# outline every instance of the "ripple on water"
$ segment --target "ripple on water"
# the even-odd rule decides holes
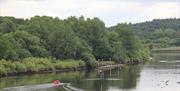
[[[84,80],[121,80],[123,79],[113,78],[91,78],[87,79]]]

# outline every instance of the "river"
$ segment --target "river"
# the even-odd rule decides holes
[[[24,75],[14,76],[2,78],[0,78],[0,91],[180,91],[180,53],[153,53],[153,59],[155,59],[144,64],[125,66],[123,69],[119,68],[112,69],[106,70],[97,70],[97,69],[89,71],[78,71],[72,72],[54,73],[42,74]],[[63,85],[59,87],[55,87],[52,83],[52,81],[58,79],[65,85]]]

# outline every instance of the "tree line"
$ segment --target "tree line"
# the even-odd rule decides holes
[[[87,65],[91,65],[100,59],[107,60],[112,60],[117,62],[121,61],[122,62],[126,62],[134,60],[144,60],[148,58],[148,50],[143,44],[139,37],[135,33],[132,26],[128,24],[124,23],[120,24],[117,24],[117,28],[113,31],[109,31],[109,30],[105,25],[103,21],[96,17],[91,19],[82,17],[76,17],[72,16],[66,19],[60,19],[56,16],[55,18],[47,16],[35,16],[29,19],[22,19],[11,17],[6,17],[0,16],[0,59],[2,59],[14,61],[19,60],[30,57],[46,58],[57,59],[61,59],[65,60],[67,59],[84,60]]]
[[[155,20],[139,23],[134,24],[130,24],[128,25],[132,26],[133,32],[134,30],[136,34],[143,40],[144,40],[145,44],[149,45],[150,48],[158,48],[167,47],[176,46],[180,46],[180,18],[170,18],[168,19],[153,19]],[[109,30],[113,30],[117,27],[115,26],[111,27],[110,26]]]

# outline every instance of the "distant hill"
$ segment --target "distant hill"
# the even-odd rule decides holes
[[[143,22],[142,23],[130,24],[137,35],[145,41],[145,43],[152,47],[165,47],[176,46],[180,46],[180,18],[176,19],[177,18],[171,18],[167,19],[155,19],[151,21]],[[116,28],[116,26],[112,26],[114,27],[110,27],[109,30],[115,30]]]

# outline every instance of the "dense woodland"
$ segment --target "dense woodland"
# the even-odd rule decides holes
[[[133,32],[134,30],[136,34],[143,40],[145,44],[149,45],[150,48],[158,48],[176,46],[180,46],[180,18],[176,19],[177,18],[170,18],[168,19],[155,19],[152,21],[145,22],[134,24],[130,24],[128,25],[132,26]],[[110,27],[109,30],[115,30],[116,28],[116,26],[112,26],[114,27]]]
[[[143,45],[141,40],[136,35],[131,26],[127,24],[118,24],[115,31],[108,31],[108,28],[106,28],[104,22],[97,18],[92,19],[88,18],[86,19],[82,16],[78,18],[76,17],[70,17],[66,19],[62,20],[58,18],[54,18],[46,16],[36,16],[29,19],[20,19],[12,17],[0,17],[0,56],[1,62],[0,73],[5,72],[10,69],[11,69],[9,73],[13,73],[12,68],[15,69],[14,73],[22,69],[22,72],[31,71],[37,71],[37,69],[31,69],[34,68],[45,69],[49,67],[48,69],[53,69],[54,65],[59,63],[54,62],[53,64],[49,61],[54,60],[70,60],[68,59],[77,60],[81,60],[85,62],[85,64],[91,66],[96,64],[96,60],[107,60],[105,61],[111,60],[117,62],[123,62],[123,63],[131,61],[137,61],[144,60],[148,58],[148,49]],[[16,62],[19,61],[19,63],[15,63],[9,67],[9,69],[6,69],[11,62]],[[37,62],[36,60],[41,60]],[[41,59],[40,58],[45,58]]]
[[[17,60],[22,58],[31,57],[49,57],[59,59],[78,59],[91,60],[100,59],[109,60],[109,58],[116,60],[128,60],[132,58],[137,59],[142,59],[146,57],[146,53],[144,47],[139,39],[135,34],[131,27],[127,24],[118,24],[116,31],[109,31],[105,26],[104,22],[97,18],[89,19],[91,18],[84,19],[83,16],[78,18],[74,17],[69,17],[68,19],[62,20],[58,18],[54,18],[46,16],[36,16],[29,19],[23,20],[25,19],[19,19],[12,17],[0,17],[0,50],[1,48],[0,55],[0,59],[13,60]]]

